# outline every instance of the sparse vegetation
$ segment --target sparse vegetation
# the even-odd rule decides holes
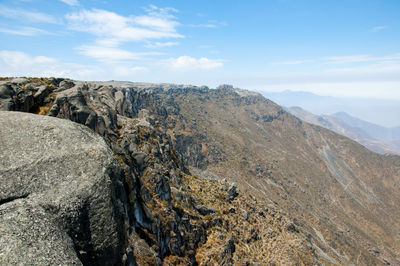
[[[210,207],[215,210],[215,214],[204,216],[205,220],[214,220],[213,226],[207,230],[207,242],[198,249],[196,253],[196,258],[200,265],[216,265],[221,263],[221,252],[224,248],[228,239],[233,238],[235,245],[235,251],[231,258],[233,263],[236,265],[275,263],[277,265],[307,265],[311,264],[313,260],[313,256],[311,247],[307,245],[304,236],[296,232],[281,228],[287,228],[287,224],[291,224],[290,220],[285,214],[281,213],[273,207],[268,208],[245,194],[240,192],[238,197],[230,203],[227,200],[227,189],[230,185],[225,181],[218,181],[206,179],[196,176],[184,175],[183,180],[190,188],[191,195],[197,200],[202,200],[202,204]],[[279,213],[279,216],[272,216],[271,213]]]

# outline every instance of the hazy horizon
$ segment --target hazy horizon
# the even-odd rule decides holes
[[[331,115],[340,112],[344,112],[358,119],[381,126],[391,128],[400,126],[400,120],[398,115],[400,112],[400,101],[398,100],[377,99],[365,98],[336,97],[319,95],[311,92],[286,90],[281,92],[260,92],[264,96],[284,107],[293,107],[297,106],[311,113],[318,115]]]

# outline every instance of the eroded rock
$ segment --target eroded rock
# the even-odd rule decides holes
[[[49,117],[17,112],[0,112],[0,141],[1,145],[0,160],[0,201],[4,204],[0,205],[0,264],[6,265],[27,264],[47,265],[86,264],[100,264],[107,265],[120,263],[124,242],[124,224],[123,191],[121,179],[121,170],[111,151],[102,138],[86,127],[70,121]]]

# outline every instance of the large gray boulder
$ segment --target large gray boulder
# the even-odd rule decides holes
[[[125,202],[122,184],[121,170],[112,152],[105,142],[103,138],[85,126],[63,119],[17,112],[0,111],[0,261],[0,265],[47,265],[98,264],[107,265],[120,263],[124,247],[126,217],[124,209]]]

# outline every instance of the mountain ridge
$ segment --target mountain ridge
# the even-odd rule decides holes
[[[358,142],[373,151],[381,154],[390,153],[399,155],[400,151],[399,140],[395,138],[400,136],[399,128],[388,128],[373,124],[354,117],[344,112],[340,112],[329,115],[315,115],[299,107],[290,107],[285,109],[294,115],[307,122],[327,128],[337,133],[350,138]]]
[[[282,92],[269,92],[259,91],[262,95],[272,100],[282,106],[288,107],[295,106],[299,106],[312,113],[317,114],[331,114],[343,111],[348,113],[354,116],[378,125],[389,127],[400,127],[400,122],[396,114],[400,112],[400,101],[398,100],[375,99],[365,98],[349,98],[318,95],[310,92],[286,90]]]

